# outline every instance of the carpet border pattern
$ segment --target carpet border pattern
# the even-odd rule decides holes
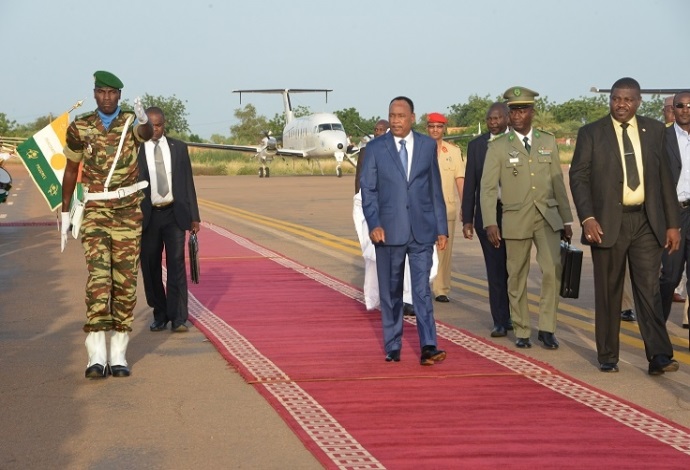
[[[233,356],[259,380],[277,382],[261,384],[287,411],[316,444],[340,469],[380,469],[385,468],[318,403],[274,364],[253,347],[244,337],[205,307],[190,293],[190,315],[216,336],[228,353]],[[452,327],[437,322],[437,336],[455,344],[496,363],[541,385],[586,406],[647,436],[672,447],[690,456],[690,433],[661,420],[629,405],[519,356],[504,350]],[[346,296],[364,303],[364,293],[355,288],[313,269],[303,266],[249,240],[220,227],[205,223],[204,225],[218,234],[283,266],[300,273]],[[406,317],[405,321],[415,324],[415,319]]]

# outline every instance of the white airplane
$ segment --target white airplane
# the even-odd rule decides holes
[[[283,131],[282,140],[282,146],[269,132],[265,133],[260,146],[199,143],[188,143],[189,146],[207,148],[230,150],[253,153],[260,161],[259,177],[270,177],[270,171],[268,166],[275,156],[302,158],[309,160],[316,160],[323,175],[319,159],[335,159],[337,163],[336,176],[342,177],[341,165],[345,158],[356,168],[356,161],[353,156],[346,153],[348,141],[343,125],[335,114],[327,113],[317,113],[295,119],[290,99],[290,93],[301,93],[322,92],[327,93],[333,90],[325,89],[256,89],[254,90],[234,90],[233,93],[240,93],[240,104],[242,93],[257,93],[282,94],[283,98],[286,124]]]

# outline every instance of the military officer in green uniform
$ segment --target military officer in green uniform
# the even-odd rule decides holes
[[[131,375],[125,357],[136,299],[142,220],[140,204],[146,182],[138,182],[137,150],[140,143],[153,137],[153,129],[138,98],[135,100],[134,113],[123,111],[118,104],[121,97],[122,81],[113,74],[105,71],[96,71],[95,76],[94,96],[97,106],[95,111],[78,117],[67,129],[64,153],[68,160],[63,179],[61,236],[64,250],[70,223],[69,210],[81,163],[85,206],[80,232],[81,240],[85,255],[88,272],[85,301],[87,319],[83,328],[88,334],[85,342],[88,355],[88,362],[85,374],[87,378],[102,378],[110,374],[120,377]],[[106,351],[106,331],[112,331],[109,358]]]
[[[539,308],[538,339],[548,349],[557,349],[559,345],[555,334],[561,276],[560,239],[570,239],[572,235],[572,215],[564,182],[556,141],[552,134],[533,128],[534,103],[537,93],[524,87],[516,86],[507,90],[504,95],[510,110],[511,131],[489,143],[481,184],[480,198],[485,227],[489,241],[498,248],[501,239],[505,239],[507,254],[508,290],[512,320],[516,336],[516,347],[530,348],[530,316],[528,308],[527,286],[532,244],[536,246],[538,263],[542,272],[542,278]],[[501,234],[496,219],[496,209],[499,199],[502,203],[503,225]]]

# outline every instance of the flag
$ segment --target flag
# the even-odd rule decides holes
[[[16,150],[30,174],[34,182],[45,199],[52,212],[62,204],[62,181],[66,164],[66,158],[63,152],[66,141],[66,132],[69,122],[69,112],[65,112],[33,136],[17,146]]]

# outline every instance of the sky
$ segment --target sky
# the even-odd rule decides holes
[[[93,73],[97,70],[113,71],[124,83],[122,98],[131,102],[140,94],[178,98],[185,103],[190,131],[207,140],[213,133],[229,137],[235,110],[249,103],[269,119],[284,109],[279,95],[242,95],[242,104],[232,90],[254,88],[331,88],[327,102],[322,94],[292,96],[292,106],[307,106],[315,113],[355,108],[363,118],[386,117],[390,99],[403,94],[413,99],[417,116],[432,112],[447,113],[452,105],[465,103],[471,95],[494,98],[513,86],[524,86],[557,103],[592,95],[590,87],[609,88],[614,81],[627,75],[637,79],[643,88],[690,88],[690,61],[683,51],[690,37],[687,0],[525,0],[519,1],[399,0],[226,0],[121,0],[113,2],[98,0],[1,0],[0,5],[0,35],[3,45],[0,79],[0,112],[20,124],[32,122],[39,117],[64,112],[81,98],[86,102],[73,116],[93,110]]]

